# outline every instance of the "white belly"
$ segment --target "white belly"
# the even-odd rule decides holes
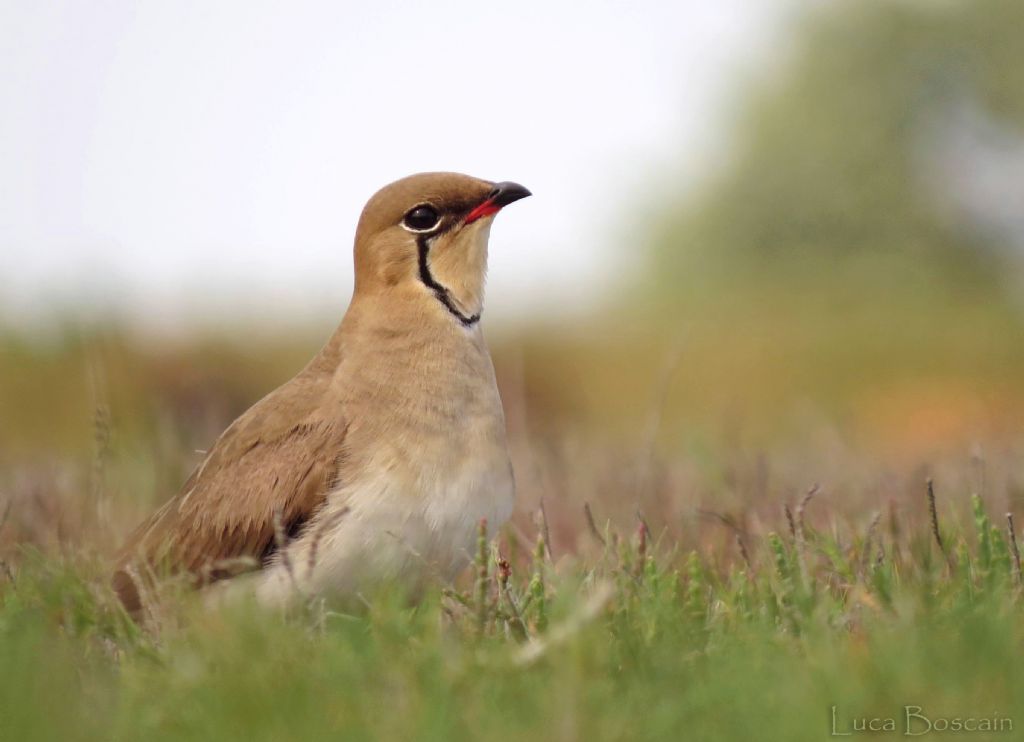
[[[461,466],[417,467],[413,472],[406,466],[374,467],[379,473],[333,491],[317,518],[287,550],[288,557],[263,571],[256,590],[260,601],[278,605],[295,594],[350,596],[381,582],[397,581],[413,592],[429,581],[449,581],[473,558],[480,519],[486,519],[491,535],[511,516],[515,490],[509,465],[503,451],[497,456],[465,461]]]

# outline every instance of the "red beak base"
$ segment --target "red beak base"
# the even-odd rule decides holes
[[[472,210],[466,217],[464,223],[468,225],[474,221],[481,218],[492,215],[500,211],[501,207],[496,205],[492,199],[487,199]]]
[[[532,195],[530,191],[521,185],[510,182],[496,183],[494,188],[485,200],[468,213],[463,223],[467,225],[478,219],[495,214],[505,206],[513,202]]]

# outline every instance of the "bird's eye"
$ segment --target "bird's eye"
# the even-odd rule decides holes
[[[423,232],[428,231],[436,227],[440,220],[438,212],[431,205],[419,205],[410,210],[405,216],[403,220],[403,226],[410,231],[419,232]]]

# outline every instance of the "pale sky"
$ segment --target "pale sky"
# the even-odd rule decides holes
[[[772,48],[765,40],[781,25],[784,3],[755,0],[704,2],[370,2],[4,1],[0,15],[0,322],[103,307],[166,326],[241,316],[306,318],[341,312],[351,292],[351,238],[359,211],[378,186],[422,170],[459,170],[485,179],[520,181],[536,194],[499,215],[492,231],[488,310],[492,322],[589,307],[638,257],[635,236],[665,181],[700,167],[737,76]]]

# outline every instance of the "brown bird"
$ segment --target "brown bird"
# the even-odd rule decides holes
[[[226,429],[178,494],[137,529],[123,550],[113,585],[128,610],[140,610],[141,574],[189,572],[200,586],[231,576],[227,565],[249,558],[261,567],[255,576],[243,578],[263,603],[282,604],[294,595],[348,595],[384,580],[398,580],[415,591],[431,578],[450,579],[468,562],[480,518],[497,527],[512,511],[514,487],[502,409],[491,359],[480,327],[491,222],[500,208],[532,194],[512,182],[494,183],[455,173],[425,173],[404,178],[381,189],[363,208],[354,239],[355,285],[351,303],[337,331],[299,374],[255,404]]]

